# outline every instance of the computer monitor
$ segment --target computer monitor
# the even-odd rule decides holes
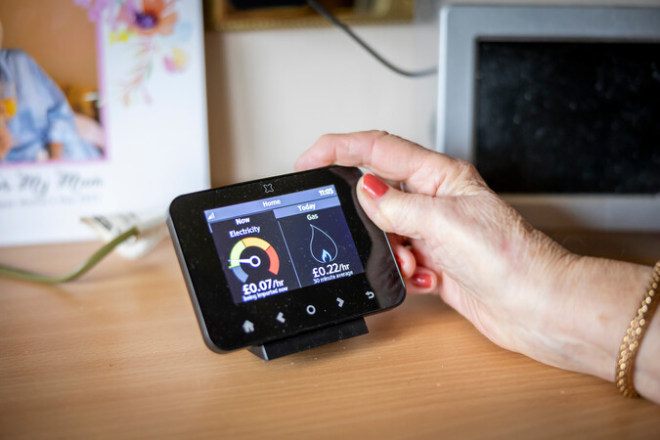
[[[475,6],[445,6],[440,13],[440,50],[438,128],[437,148],[446,154],[473,162],[491,188],[498,192],[536,226],[547,228],[579,227],[613,230],[660,231],[660,8]]]

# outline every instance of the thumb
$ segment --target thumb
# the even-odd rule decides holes
[[[403,236],[420,239],[425,229],[424,224],[434,200],[432,197],[419,194],[405,193],[389,186],[371,174],[366,174],[358,181],[357,188],[358,199],[362,207],[371,220],[382,230]]]

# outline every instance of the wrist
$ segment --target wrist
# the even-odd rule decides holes
[[[652,271],[649,267],[625,262],[589,257],[574,257],[562,277],[560,290],[555,294],[557,302],[555,309],[559,311],[552,319],[556,335],[555,346],[557,353],[557,367],[593,375],[609,381],[614,381],[615,368],[620,345],[627,328],[637,309],[640,300]]]
[[[655,317],[652,317],[645,335],[641,343],[635,364],[633,382],[636,389],[639,394],[660,404],[660,370],[658,367],[658,359],[660,359],[660,310],[656,310]]]

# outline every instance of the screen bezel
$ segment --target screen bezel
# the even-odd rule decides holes
[[[405,297],[405,287],[385,234],[374,225],[363,212],[357,200],[355,186],[362,173],[356,168],[334,166],[325,168],[238,184],[177,197],[170,206],[168,223],[205,341],[213,351],[225,352],[292,336],[308,331],[358,318],[365,315],[379,312],[399,305]],[[294,193],[333,184],[335,186],[340,203],[365,272],[353,276],[306,287],[245,303],[234,303],[205,215],[205,210]],[[241,327],[247,319],[254,324],[254,332],[246,333]],[[275,319],[279,312],[285,313],[286,323],[281,323]],[[310,303],[317,310],[314,315],[307,314],[307,307]],[[265,193],[264,185],[272,185],[272,192]],[[338,296],[344,301],[341,308],[336,306]],[[365,297],[366,292],[374,292],[374,298]]]
[[[660,42],[660,8],[571,7],[523,6],[480,6],[455,5],[443,7],[440,12],[440,37],[437,150],[453,157],[473,162],[475,152],[476,100],[477,44],[482,41],[587,42]],[[575,194],[566,195],[501,194],[515,208],[535,226],[543,228],[584,228],[609,230],[660,231],[660,223],[654,220],[660,216],[660,197],[653,195]]]

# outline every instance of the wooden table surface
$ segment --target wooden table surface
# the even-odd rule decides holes
[[[251,438],[466,438],[658,438],[660,431],[660,407],[643,400],[627,400],[618,395],[613,385],[602,380],[545,366],[521,355],[502,350],[485,339],[467,321],[434,297],[409,297],[400,308],[367,319],[370,334],[265,363],[245,350],[225,355],[213,354],[204,345],[170,242],[135,263],[113,255],[79,281],[54,288],[0,279],[0,438]],[[73,267],[99,245],[91,243],[0,249],[0,262],[57,273]],[[659,244],[659,236],[651,236],[651,243]],[[648,238],[638,242],[648,247]],[[652,258],[652,251],[640,258]]]

